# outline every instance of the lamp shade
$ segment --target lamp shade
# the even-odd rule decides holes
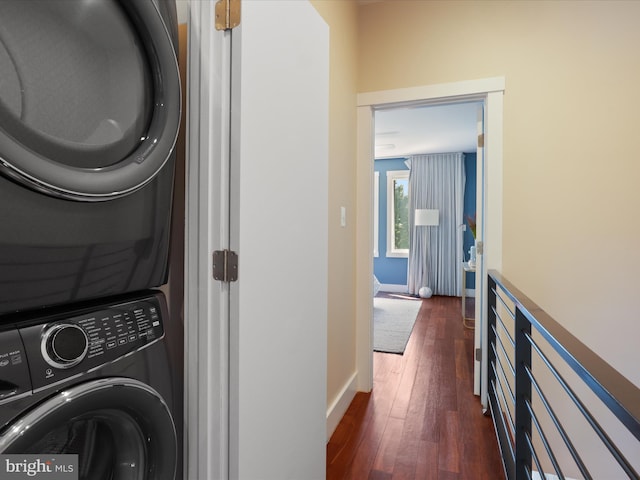
[[[439,210],[435,209],[416,209],[415,211],[414,222],[415,226],[439,226]]]

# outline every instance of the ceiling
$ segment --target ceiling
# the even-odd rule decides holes
[[[385,158],[404,157],[415,154],[461,152],[471,153],[477,151],[477,110],[481,102],[469,102],[443,105],[426,105],[409,106],[375,111],[375,158]]]

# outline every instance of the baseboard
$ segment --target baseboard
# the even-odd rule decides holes
[[[390,284],[381,284],[379,289],[380,291],[396,293],[407,293],[408,291],[408,286],[406,285]]]
[[[388,284],[381,284],[379,290],[380,291],[395,293],[408,293],[408,285]],[[475,297],[475,289],[466,289],[466,297]]]
[[[326,440],[328,443],[331,437],[355,396],[357,391],[356,387],[357,373],[354,373],[344,386],[334,401],[327,410],[327,417],[326,428],[327,436]]]

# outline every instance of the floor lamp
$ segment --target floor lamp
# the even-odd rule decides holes
[[[416,228],[421,227],[439,226],[439,210],[435,209],[415,209],[414,224]],[[419,296],[422,298],[427,298],[431,297],[433,293],[431,288],[423,285],[419,290]],[[424,277],[429,270],[428,243],[427,244],[425,254],[425,259],[424,263],[425,267],[425,273]]]

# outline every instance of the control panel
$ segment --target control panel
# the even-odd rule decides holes
[[[143,299],[106,306],[93,310],[85,310],[80,313],[73,313],[38,324],[18,329],[28,358],[33,389],[40,388],[115,360],[131,352],[139,349],[161,338],[164,334],[161,316],[161,303],[156,295],[152,295]]]

